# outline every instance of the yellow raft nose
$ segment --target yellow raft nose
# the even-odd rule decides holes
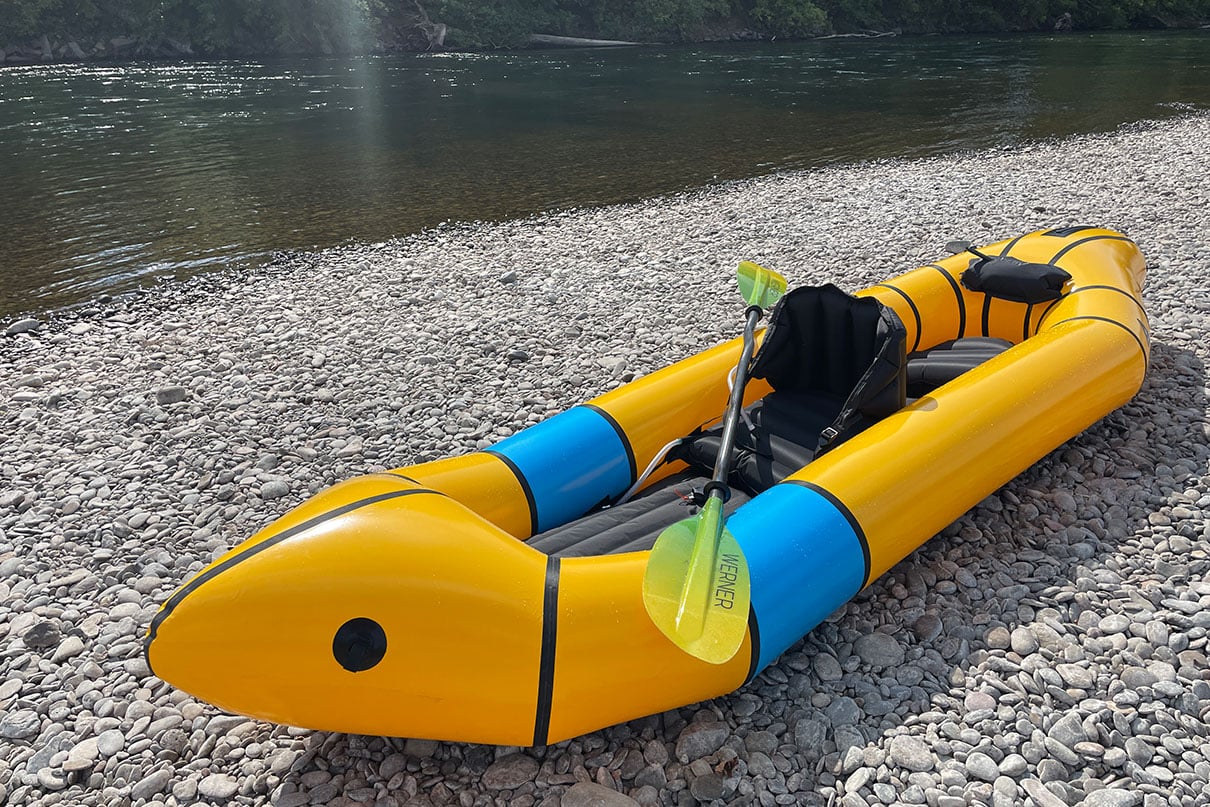
[[[472,514],[456,501],[397,476],[375,475],[340,484],[292,512],[206,568],[173,595],[152,624],[147,645],[148,662],[158,676],[225,709],[311,727],[371,732],[385,706],[405,704],[419,736],[445,736],[452,728],[471,735],[474,726],[455,726],[461,720],[533,726],[540,649],[546,558]],[[529,743],[533,735],[525,731],[515,741]]]

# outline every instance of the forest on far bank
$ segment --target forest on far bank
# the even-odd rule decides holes
[[[806,38],[833,34],[887,32],[911,34],[1189,27],[1210,23],[1210,0],[0,0],[0,63],[30,61],[58,59],[131,58],[166,56],[255,56],[525,47],[532,33],[662,43],[748,39]]]

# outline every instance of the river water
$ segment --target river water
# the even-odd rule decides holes
[[[622,202],[771,172],[887,157],[929,155],[1116,128],[1122,124],[1210,108],[1210,31],[1032,36],[842,39],[787,43],[256,62],[151,63],[116,66],[34,66],[0,71],[0,316],[42,311],[213,268],[255,266],[274,251],[386,239],[449,221],[502,219],[553,209]]]

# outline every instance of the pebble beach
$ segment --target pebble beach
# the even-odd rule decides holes
[[[551,213],[519,221],[451,225],[389,242],[282,256],[249,274],[219,274],[0,325],[0,805],[328,805],[335,807],[762,805],[1009,805],[1114,807],[1210,805],[1210,459],[1206,369],[1210,351],[1210,115],[1196,114],[1073,139],[919,160],[884,161],[771,176],[628,205]],[[1139,396],[1033,466],[898,564],[737,693],[541,748],[511,748],[312,732],[221,713],[150,675],[141,642],[158,605],[205,564],[322,488],[349,477],[486,447],[521,428],[739,333],[743,306],[734,289],[734,264],[748,258],[786,274],[792,284],[833,282],[851,292],[941,256],[949,239],[991,242],[1036,229],[1079,224],[1113,227],[1136,239],[1147,259],[1153,364]]]

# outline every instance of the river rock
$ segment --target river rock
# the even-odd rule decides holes
[[[730,729],[726,724],[714,722],[695,722],[686,727],[679,735],[676,746],[676,756],[683,763],[687,763],[717,751],[723,745],[730,733]]]
[[[12,336],[34,332],[41,328],[41,323],[38,319],[32,318],[23,318],[12,323],[5,329],[5,336]]]
[[[723,798],[726,793],[726,788],[722,777],[715,773],[709,773],[693,779],[690,784],[690,792],[699,802],[709,802]]]
[[[581,782],[574,785],[562,794],[560,803],[561,807],[637,807],[638,803],[633,799],[619,792],[592,782]]]
[[[161,405],[170,405],[184,401],[188,396],[188,390],[181,386],[167,386],[156,390],[155,394],[156,402]]]
[[[846,726],[856,724],[862,717],[862,710],[851,697],[842,696],[832,700],[825,708],[824,712],[833,726]]]
[[[942,620],[934,614],[927,613],[918,618],[913,625],[913,630],[919,640],[923,642],[927,642],[931,641],[939,636],[943,628]]]
[[[125,742],[125,738],[122,732],[117,729],[110,729],[103,732],[97,736],[97,743],[98,753],[104,757],[110,757],[116,754],[124,748]]]
[[[935,767],[936,761],[925,742],[917,737],[905,735],[899,735],[891,739],[889,746],[889,756],[892,763],[900,767],[913,771],[919,772],[930,771]]]
[[[1055,794],[1037,779],[1027,779],[1022,783],[1022,787],[1038,807],[1068,807],[1068,803]]]
[[[270,480],[262,485],[260,489],[260,494],[263,499],[268,500],[274,500],[287,496],[290,492],[289,484],[283,480]]]
[[[1126,667],[1119,675],[1122,684],[1130,689],[1135,690],[1145,687],[1150,687],[1157,683],[1158,679],[1156,675],[1147,669],[1139,667]]]
[[[1000,774],[999,767],[988,755],[977,751],[969,754],[965,763],[965,767],[969,775],[986,782],[994,782]]]
[[[1012,651],[1023,657],[1030,655],[1038,650],[1039,644],[1036,636],[1028,628],[1022,627],[1017,627],[1010,633],[1010,646]]]
[[[91,768],[99,754],[97,738],[88,738],[78,743],[70,749],[67,759],[63,764],[63,771],[70,772]]]
[[[531,757],[524,754],[516,753],[501,757],[491,764],[484,773],[482,780],[485,786],[494,790],[509,790],[519,787],[524,783],[532,781],[539,768],[538,762]]]
[[[1140,792],[1106,788],[1092,792],[1082,801],[1080,807],[1135,807],[1142,804],[1144,794]]]
[[[1047,733],[1047,737],[1056,741],[1069,749],[1073,749],[1077,743],[1087,740],[1087,736],[1084,731],[1081,716],[1075,712],[1069,712],[1054,724]]]
[[[838,681],[843,675],[843,671],[839,663],[833,655],[826,653],[821,653],[816,655],[813,661],[813,669],[821,681]]]
[[[0,738],[11,740],[21,740],[30,738],[38,734],[40,729],[41,719],[36,711],[28,709],[15,710],[0,717]]]
[[[854,650],[864,663],[876,667],[892,667],[903,663],[905,656],[905,651],[898,641],[887,633],[875,632],[858,637],[854,644]]]
[[[50,621],[43,620],[34,624],[21,636],[25,646],[35,650],[43,651],[55,647],[59,644],[61,636],[58,626]]]
[[[77,636],[68,636],[59,646],[51,658],[52,663],[58,664],[75,657],[85,650],[85,645],[82,639]]]
[[[219,801],[226,801],[236,794],[239,788],[239,782],[234,778],[224,773],[213,773],[201,779],[197,786],[198,792],[203,796],[209,799]]]
[[[1130,624],[1130,619],[1124,615],[1118,614],[1112,614],[1102,618],[1098,623],[1098,627],[1105,635],[1111,635],[1125,632]]]
[[[147,800],[163,791],[170,781],[173,773],[167,769],[159,769],[145,776],[134,784],[131,789],[131,798],[137,800]]]

